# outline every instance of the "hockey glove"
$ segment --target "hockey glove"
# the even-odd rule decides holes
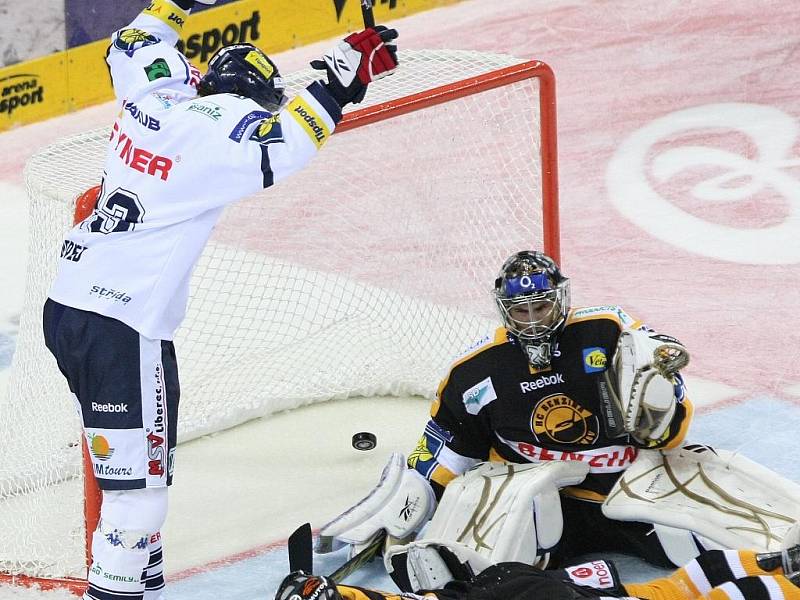
[[[377,26],[350,35],[321,58],[310,63],[312,68],[326,71],[328,82],[326,87],[341,108],[350,103],[360,103],[365,96],[367,87],[370,83],[393,73],[397,67],[397,46],[391,42],[398,37],[397,31],[383,26]]]
[[[678,340],[667,336],[639,331],[624,331],[620,336],[613,360],[616,382],[612,381],[612,395],[621,416],[625,431],[639,442],[647,446],[658,444],[667,433],[671,421],[675,413],[677,400],[675,393],[678,371],[689,363],[689,353]]]
[[[287,576],[280,585],[274,600],[308,600],[312,598],[315,600],[342,600],[342,596],[338,591],[335,583],[332,579],[322,576],[307,575],[302,571],[295,571]]]

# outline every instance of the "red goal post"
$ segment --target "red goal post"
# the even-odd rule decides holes
[[[181,442],[302,404],[349,396],[432,395],[441,369],[484,330],[497,324],[488,292],[497,269],[508,255],[523,248],[541,248],[560,262],[557,171],[555,78],[543,62],[468,51],[402,51],[400,71],[372,85],[364,104],[351,107],[321,155],[300,175],[227,209],[193,277],[189,313],[175,343],[182,360]],[[59,141],[32,158],[25,171],[31,205],[29,265],[25,304],[7,399],[0,399],[0,436],[9,441],[11,458],[0,469],[0,529],[7,533],[0,543],[0,582],[64,587],[80,595],[87,566],[88,544],[100,508],[88,458],[67,389],[41,339],[40,310],[55,271],[59,244],[73,218],[81,219],[94,207],[91,193],[76,207],[75,198],[99,181],[107,138],[106,128]],[[382,185],[362,181],[375,159],[392,168]],[[35,447],[25,443],[39,426],[54,430],[51,439]],[[293,90],[304,86],[317,74],[308,70],[286,78]],[[309,364],[318,369],[304,388],[294,369],[307,369]],[[245,374],[241,362],[256,364]],[[260,380],[262,370],[276,379]],[[324,355],[324,369],[315,364]]]

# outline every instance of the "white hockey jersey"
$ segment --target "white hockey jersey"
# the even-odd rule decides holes
[[[62,247],[58,274],[49,296],[59,303],[119,319],[147,338],[171,340],[186,312],[190,275],[225,205],[263,189],[304,167],[330,136],[341,117],[341,110],[320,82],[313,83],[274,116],[252,100],[226,93],[197,98],[196,85],[201,75],[174,46],[188,14],[167,0],[156,0],[127,27],[113,34],[107,60],[121,110],[110,134],[100,197],[93,213],[68,233]],[[263,201],[280,202],[280,196],[271,196]]]

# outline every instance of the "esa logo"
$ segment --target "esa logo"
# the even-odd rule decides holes
[[[462,396],[463,401],[466,411],[470,414],[476,415],[484,407],[497,398],[496,392],[494,388],[490,377],[486,378],[464,392]]]

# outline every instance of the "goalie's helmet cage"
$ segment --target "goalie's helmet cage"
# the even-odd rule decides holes
[[[545,368],[551,363],[551,348],[554,335],[563,327],[570,309],[570,280],[563,275],[557,265],[549,256],[537,251],[522,251],[514,254],[505,261],[495,281],[495,298],[502,322],[508,331],[517,338],[525,350],[531,365],[537,368]]]
[[[275,112],[285,103],[284,84],[277,67],[267,55],[254,45],[245,43],[223,47],[209,61],[207,73],[203,76],[198,85],[198,93],[204,96],[222,93],[232,93],[252,99],[268,110]]]

